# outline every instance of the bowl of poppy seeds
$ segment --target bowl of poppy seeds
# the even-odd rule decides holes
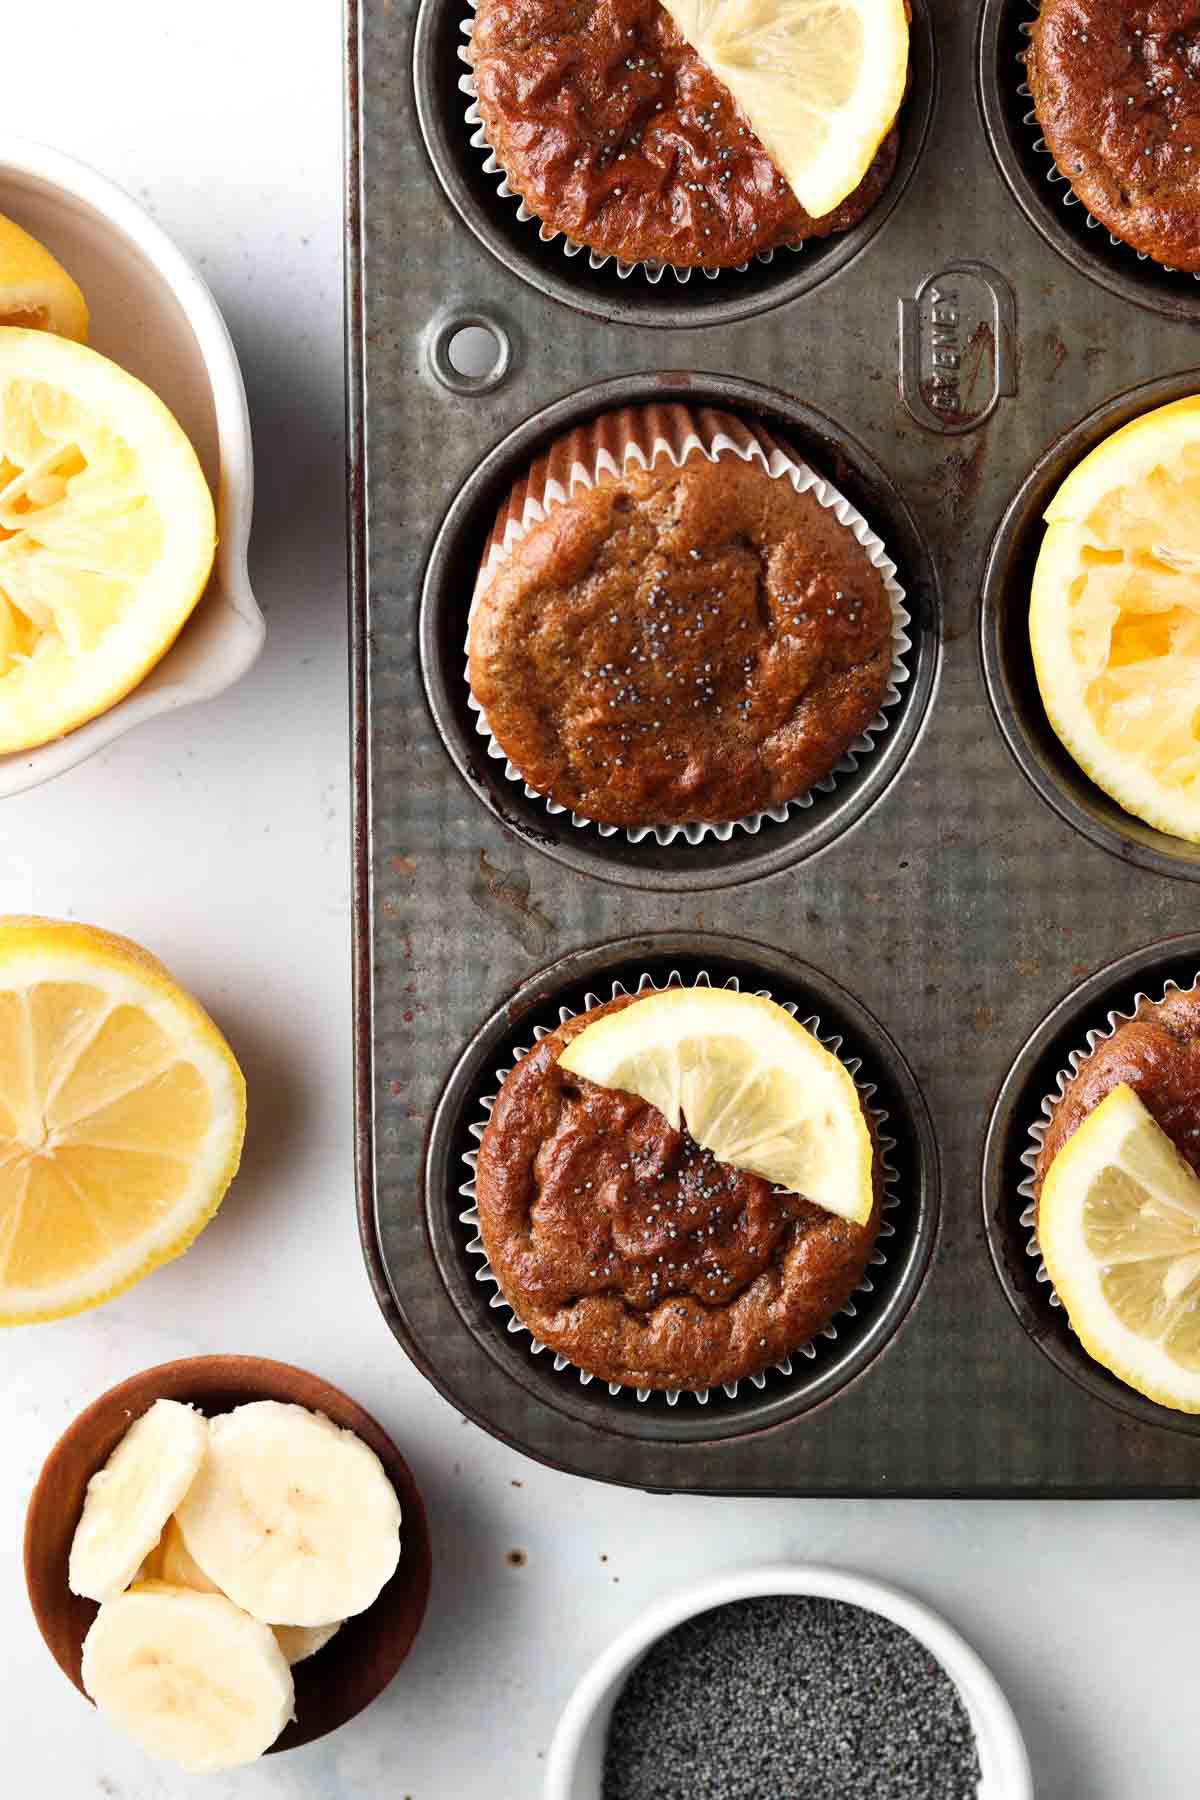
[[[1019,1729],[1004,1694],[973,1650],[937,1615],[897,1590],[839,1570],[795,1564],[724,1574],[660,1601],[609,1647],[585,1675],[565,1708],[548,1755],[545,1800],[832,1800],[1033,1800],[1031,1769]]]

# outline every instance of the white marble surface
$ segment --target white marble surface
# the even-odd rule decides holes
[[[351,1176],[348,856],[342,449],[339,0],[60,1],[4,10],[4,123],[90,160],[135,192],[201,264],[224,307],[243,359],[257,436],[259,504],[252,573],[269,618],[269,647],[253,676],[217,704],[148,726],[52,787],[5,804],[0,822],[0,910],[32,908],[102,922],[150,944],[218,1014],[248,1069],[253,1119],[244,1170],[216,1222],[187,1256],[112,1306],[75,1321],[6,1334],[0,1357],[0,1792],[77,1800],[163,1800],[203,1792],[215,1800],[536,1800],[544,1751],[561,1703],[591,1655],[651,1597],[720,1566],[787,1556],[830,1560],[896,1580],[944,1611],[987,1658],[1010,1693],[1030,1743],[1040,1800],[1182,1800],[1198,1792],[1200,1716],[1195,1697],[1200,1510],[1194,1505],[800,1504],[652,1498],[564,1479],[514,1455],[462,1420],[411,1369],[377,1314],[358,1253]],[[81,1405],[119,1378],[163,1358],[227,1349],[298,1360],[348,1388],[386,1423],[409,1455],[431,1510],[438,1562],[427,1626],[400,1678],[364,1717],[323,1743],[232,1776],[191,1781],[147,1762],[102,1723],[51,1663],[26,1607],[18,1550],[25,1502],[44,1453]]]

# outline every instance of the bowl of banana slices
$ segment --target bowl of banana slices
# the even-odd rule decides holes
[[[60,1667],[108,1720],[152,1756],[193,1772],[233,1768],[323,1736],[355,1716],[389,1684],[418,1634],[429,1590],[431,1554],[423,1503],[403,1457],[382,1428],[349,1397],[305,1370],[254,1357],[212,1355],[160,1365],[110,1390],[78,1417],[50,1453],[33,1492],[26,1519],[25,1568],[31,1604],[41,1633]]]

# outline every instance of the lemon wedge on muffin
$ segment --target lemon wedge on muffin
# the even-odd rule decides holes
[[[1163,1405],[1190,1413],[1200,1413],[1200,1180],[1129,1085],[1117,1085],[1087,1117],[1052,1162],[1043,1184],[1037,1214],[1038,1241],[1046,1267],[1075,1331],[1090,1356],[1131,1387]]]
[[[897,116],[905,92],[909,60],[909,17],[903,0],[668,0],[664,8],[713,74],[730,91],[771,158],[807,212],[816,220],[830,214],[860,185]]]
[[[630,1092],[660,1109],[673,1129],[683,1129],[720,1161],[758,1175],[858,1225],[866,1225],[874,1206],[874,1145],[852,1076],[842,1063],[775,1001],[731,990],[699,987],[665,990],[599,1019],[578,1034],[559,1058],[559,1067],[602,1086]]]

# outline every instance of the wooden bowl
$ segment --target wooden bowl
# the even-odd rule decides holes
[[[333,1731],[362,1711],[391,1681],[415,1640],[425,1609],[431,1580],[431,1547],[422,1500],[405,1461],[383,1429],[349,1397],[316,1376],[286,1364],[249,1356],[206,1356],[165,1363],[128,1379],[99,1398],[75,1420],[48,1456],[30,1500],[26,1521],[24,1556],[28,1592],[37,1624],[55,1660],[81,1693],[81,1644],[98,1610],[97,1603],[73,1594],[68,1587],[68,1557],[89,1479],[105,1464],[129,1426],[159,1397],[191,1403],[210,1416],[256,1399],[293,1403],[324,1414],[336,1424],[354,1431],[380,1458],[402,1507],[401,1555],[397,1570],[368,1610],[346,1622],[324,1649],[294,1667],[296,1716],[271,1747],[272,1753],[306,1744]]]

